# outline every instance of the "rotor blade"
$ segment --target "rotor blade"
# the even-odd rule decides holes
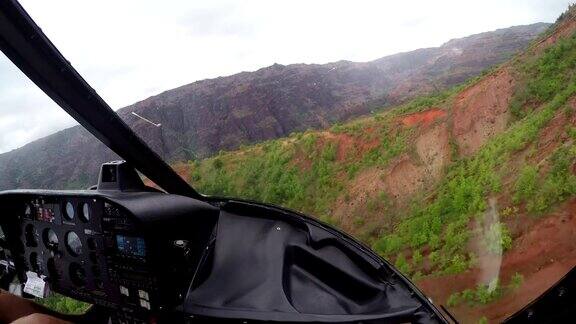
[[[127,125],[80,75],[56,48],[16,0],[1,0],[0,5],[0,48],[4,54],[38,86],[63,109],[114,152],[131,164],[151,180],[168,192],[197,198],[202,197],[167,164],[146,144]]]

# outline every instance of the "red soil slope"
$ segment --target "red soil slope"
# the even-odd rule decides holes
[[[406,116],[400,121],[406,126],[413,126],[418,124],[429,125],[435,120],[446,115],[446,111],[435,108],[430,109],[425,111],[412,114]]]
[[[474,322],[484,315],[491,322],[500,322],[519,310],[548,289],[576,265],[576,203],[575,199],[559,207],[557,211],[537,219],[527,216],[519,216],[515,221],[522,225],[520,232],[516,234],[512,249],[504,254],[500,270],[500,277],[504,285],[508,284],[510,277],[517,272],[524,276],[524,283],[516,290],[507,292],[504,296],[493,303],[483,306],[468,307],[465,303],[449,310],[464,323]],[[469,288],[474,289],[481,280],[481,271],[477,268],[455,275],[451,275],[425,279],[416,284],[438,304],[444,304],[451,293]]]

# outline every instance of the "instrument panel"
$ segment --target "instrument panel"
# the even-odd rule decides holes
[[[25,202],[22,223],[22,240],[25,246],[25,258],[28,270],[49,278],[54,289],[65,282],[71,282],[75,287],[84,290],[96,291],[104,289],[104,282],[108,280],[106,262],[96,250],[98,246],[103,246],[103,235],[100,215],[103,211],[102,203],[95,199],[79,198],[58,199],[54,198],[34,198]]]
[[[84,196],[34,196],[22,199],[21,214],[17,216],[20,221],[20,242],[24,244],[21,255],[27,274],[30,270],[49,283],[52,290],[71,297],[112,308],[119,307],[145,311],[153,310],[156,306],[157,292],[157,279],[149,265],[150,259],[147,242],[138,229],[137,221],[120,207],[104,199]]]
[[[178,313],[192,284],[203,278],[198,272],[211,244],[219,215],[219,208],[204,202],[182,196],[167,194],[155,191],[138,191],[124,192],[116,190],[52,191],[42,190],[13,190],[0,192],[0,229],[4,236],[0,235],[0,259],[14,265],[15,272],[26,293],[36,296],[43,294],[44,289],[27,289],[27,284],[32,283],[63,295],[93,304],[108,311],[117,322],[148,322]]]

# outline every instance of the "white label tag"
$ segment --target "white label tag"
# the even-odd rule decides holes
[[[24,287],[24,292],[39,298],[44,298],[47,292],[46,287],[46,282],[41,278],[34,272],[26,272],[27,280]]]

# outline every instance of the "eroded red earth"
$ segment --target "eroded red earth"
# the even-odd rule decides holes
[[[421,112],[410,114],[402,118],[401,122],[406,126],[412,126],[421,124],[422,125],[429,125],[437,119],[446,115],[446,113],[444,110],[433,108],[428,110]]]
[[[548,289],[576,265],[576,199],[572,199],[549,215],[539,217],[520,215],[504,221],[516,224],[512,249],[504,254],[500,270],[500,278],[504,286],[508,284],[512,275],[517,272],[523,275],[524,281],[518,289],[514,290],[510,289],[499,299],[494,302],[484,306],[469,306],[464,303],[449,309],[454,316],[464,323],[475,323],[480,317],[485,317],[491,322],[500,322],[521,309]],[[437,305],[446,305],[446,301],[453,292],[462,291],[468,288],[474,289],[481,280],[482,272],[478,267],[459,274],[428,278],[417,283],[424,293],[431,297]]]

